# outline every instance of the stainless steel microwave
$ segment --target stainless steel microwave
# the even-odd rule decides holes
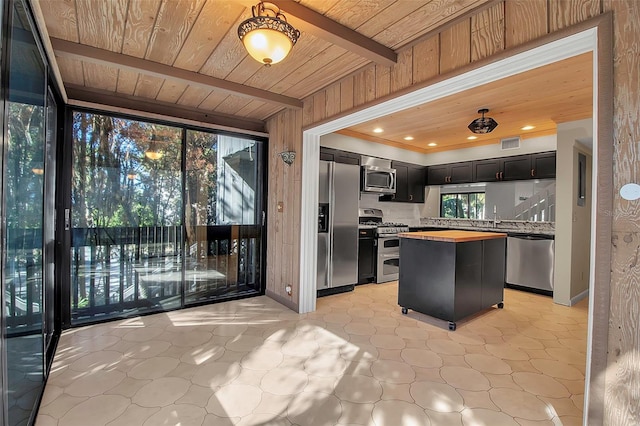
[[[362,179],[362,183],[361,190],[365,192],[373,192],[387,194],[396,194],[396,171],[395,169],[369,165],[363,165],[361,169]]]

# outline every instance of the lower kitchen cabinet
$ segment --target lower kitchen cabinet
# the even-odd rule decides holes
[[[359,229],[358,250],[358,284],[370,283],[375,281],[377,257],[376,238],[375,229]]]

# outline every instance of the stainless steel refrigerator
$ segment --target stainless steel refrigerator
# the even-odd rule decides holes
[[[319,186],[318,233],[318,270],[317,289],[321,290],[357,284],[358,249],[358,215],[360,166],[324,161],[320,161]]]

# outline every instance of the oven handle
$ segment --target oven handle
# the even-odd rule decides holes
[[[385,253],[379,253],[378,257],[386,259],[395,258],[399,258],[399,253],[389,253],[391,254]]]

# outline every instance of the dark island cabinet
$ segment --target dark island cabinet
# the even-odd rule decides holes
[[[380,201],[404,202],[415,203],[424,203],[425,199],[424,196],[426,181],[426,167],[408,163],[393,161],[392,168],[396,170],[396,193],[392,195],[385,195],[380,197]]]
[[[460,162],[462,163],[457,163],[434,166],[427,167],[427,185],[438,185],[450,183],[466,183],[473,182],[473,166],[472,162]]]
[[[343,151],[331,148],[324,147],[320,147],[320,160],[327,161],[333,161],[339,163],[349,164],[354,165],[360,165],[361,155],[359,154]]]

